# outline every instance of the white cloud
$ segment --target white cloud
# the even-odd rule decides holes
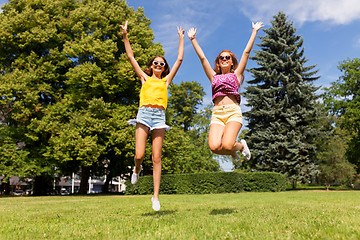
[[[283,11],[296,25],[301,25],[306,22],[322,21],[330,25],[335,25],[346,24],[360,19],[360,5],[357,0],[301,0],[296,1],[282,0],[225,0],[221,1],[205,0],[200,3],[194,0],[174,0],[170,1],[154,2],[153,9],[159,9],[161,13],[152,19],[152,27],[156,37],[155,41],[162,43],[167,55],[170,54],[172,58],[177,55],[178,41],[178,37],[176,27],[181,26],[186,30],[195,26],[198,30],[198,38],[200,41],[209,37],[224,24],[224,18],[218,17],[217,16],[226,14],[226,12],[232,12],[236,9],[246,16],[252,21],[262,21],[267,25],[279,11]],[[356,46],[360,45],[360,40],[356,40]],[[185,47],[190,47],[186,46],[189,41],[185,41]],[[185,37],[187,38],[186,32]]]
[[[358,0],[305,0],[299,1],[277,0],[255,0],[251,1],[243,0],[233,0],[238,3],[240,11],[254,21],[259,20],[266,22],[272,19],[272,18],[277,12],[282,11],[288,16],[300,25],[305,22],[320,21],[325,21],[335,25],[343,24],[347,24],[353,21],[360,19],[360,5]]]
[[[161,8],[166,10],[167,14],[161,14],[156,18],[152,19],[152,25],[154,33],[156,37],[156,42],[161,42],[166,53],[173,56],[177,54],[178,42],[177,26],[182,26],[186,31],[190,28],[193,27],[197,28],[197,36],[200,41],[208,37],[222,25],[222,19],[213,17],[233,7],[228,1],[232,2],[232,0],[223,0],[222,3],[227,2],[226,4],[215,5],[212,0],[208,0],[201,4],[197,1],[191,0],[173,0],[171,1],[161,1]],[[185,41],[185,47],[190,47],[189,41]],[[185,31],[185,37],[187,40],[187,34]]]

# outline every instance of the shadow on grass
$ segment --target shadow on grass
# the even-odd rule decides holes
[[[224,208],[222,209],[213,209],[210,213],[210,215],[220,215],[231,214],[236,212],[236,209],[234,208]]]
[[[177,211],[173,210],[167,210],[161,211],[162,210],[158,211],[154,211],[142,214],[142,216],[162,216],[174,214]]]

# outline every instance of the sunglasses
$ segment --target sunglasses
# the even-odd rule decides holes
[[[155,66],[160,65],[162,67],[164,67],[166,65],[165,62],[161,62],[153,61],[153,65]]]
[[[230,60],[231,57],[228,55],[226,56],[219,56],[219,59],[222,60],[227,59],[225,60]]]

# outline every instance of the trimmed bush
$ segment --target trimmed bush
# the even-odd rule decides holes
[[[286,179],[284,175],[278,173],[268,172],[254,172],[250,173],[228,172],[210,172],[212,173],[190,174],[181,174],[163,175],[161,181],[160,190],[160,194],[199,194],[222,193],[236,193],[245,191],[252,192],[267,192],[284,191],[286,188]],[[129,179],[126,183],[126,195],[142,194],[146,194],[148,195],[153,193],[153,181],[152,176],[141,176],[137,184],[136,185],[132,185]]]

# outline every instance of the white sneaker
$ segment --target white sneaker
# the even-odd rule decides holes
[[[251,155],[251,154],[247,144],[245,140],[243,139],[242,139],[239,141],[243,144],[244,148],[242,152],[242,153],[248,161],[249,159],[250,161]]]
[[[136,174],[135,171],[135,167],[134,167],[132,176],[131,177],[131,182],[132,184],[136,184],[138,182],[139,176],[140,173],[142,169],[142,165],[141,164],[139,172]]]
[[[154,211],[159,211],[160,209],[160,202],[158,201],[154,201],[153,198],[153,196],[151,199],[152,203],[152,207]]]

